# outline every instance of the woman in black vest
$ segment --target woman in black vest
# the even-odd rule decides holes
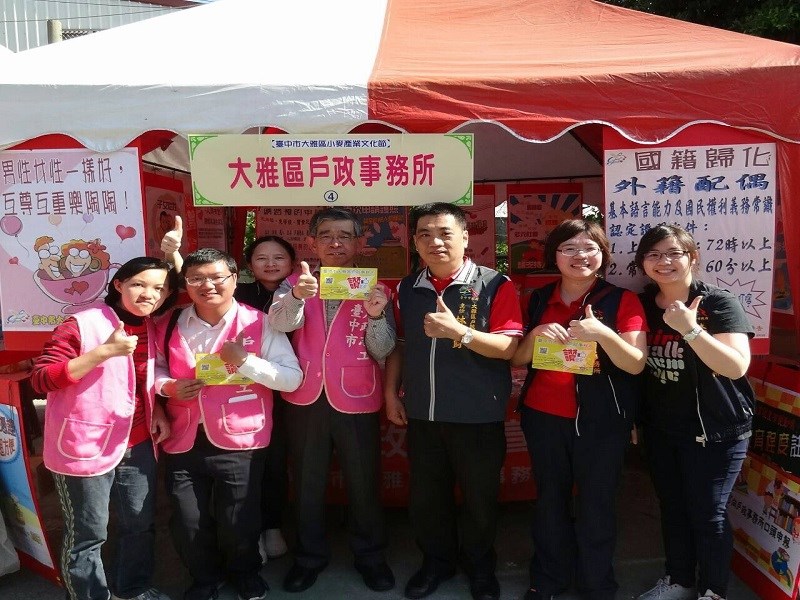
[[[678,226],[659,225],[649,230],[640,241],[634,262],[654,282],[640,295],[649,323],[647,367],[643,379],[642,423],[645,449],[659,500],[667,571],[651,590],[639,596],[639,600],[693,600],[700,595],[701,600],[722,600],[726,594],[734,540],[725,507],[744,459],[752,429],[754,395],[745,375],[750,361],[749,339],[754,331],[739,300],[729,292],[694,279],[700,259],[697,244],[690,234]]]
[[[281,531],[282,515],[288,492],[287,451],[283,412],[283,400],[278,392],[274,392],[272,439],[267,451],[262,489],[262,535],[258,545],[264,562],[269,558],[277,558],[287,553],[287,546]],[[274,294],[278,287],[293,270],[296,257],[294,248],[288,241],[278,236],[270,235],[257,238],[244,249],[244,258],[254,277],[253,283],[238,283],[233,297],[238,301],[267,313],[272,303]]]
[[[524,600],[548,599],[568,589],[574,572],[576,586],[582,597],[593,600],[612,600],[617,588],[612,565],[616,534],[614,502],[626,448],[632,432],[637,392],[636,375],[643,371],[646,354],[645,316],[637,295],[605,282],[602,277],[611,257],[607,238],[599,225],[578,219],[561,222],[548,236],[545,245],[545,267],[560,271],[560,280],[534,291],[529,304],[527,332],[512,361],[515,366],[529,364],[529,373],[520,396],[522,426],[531,458],[537,498],[531,530],[535,549],[530,567],[531,585]],[[531,365],[536,340],[537,353],[543,341],[570,345],[578,341],[595,343],[597,356],[592,365],[590,353],[582,375],[567,370],[576,353],[567,347],[560,370],[534,369]],[[574,487],[577,491],[574,518],[571,510]]]

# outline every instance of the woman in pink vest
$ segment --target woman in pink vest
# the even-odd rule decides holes
[[[161,600],[168,598],[150,585],[154,564],[156,464],[156,445],[169,435],[169,426],[160,405],[154,402],[153,382],[155,342],[151,317],[174,305],[178,277],[169,264],[157,258],[139,257],[126,262],[110,280],[104,306],[86,309],[60,324],[36,361],[31,378],[34,389],[47,395],[44,440],[44,464],[53,473],[64,516],[64,540],[61,555],[62,577],[70,600],[118,599]],[[106,539],[111,497],[119,520],[116,559],[109,587],[100,550]]]

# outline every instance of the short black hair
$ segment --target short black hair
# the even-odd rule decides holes
[[[328,207],[318,211],[313,215],[309,225],[309,235],[315,238],[320,223],[327,221],[351,221],[354,226],[354,230],[356,237],[362,237],[363,229],[360,218],[353,212],[345,208],[333,207]]]
[[[244,251],[244,258],[246,263],[249,264],[256,249],[261,243],[272,242],[279,244],[286,251],[289,256],[291,261],[294,262],[296,258],[296,253],[294,248],[290,242],[279,236],[273,235],[266,235],[258,238],[249,244],[247,246]]]
[[[416,230],[418,222],[422,217],[444,215],[452,215],[458,224],[463,230],[467,229],[466,215],[460,207],[454,204],[441,202],[430,203],[413,207],[410,211],[409,217],[410,231],[412,235],[416,234]]]
[[[162,259],[146,256],[131,259],[122,265],[116,272],[107,285],[107,293],[104,300],[106,304],[113,307],[119,304],[121,295],[114,285],[116,281],[123,282],[145,271],[154,269],[167,271],[167,276],[165,282],[168,287],[169,293],[157,310],[153,312],[153,317],[167,311],[176,303],[178,295],[179,279],[178,274],[171,264]]]
[[[229,253],[213,248],[201,248],[187,255],[183,263],[180,275],[185,276],[189,268],[209,264],[220,261],[224,262],[232,274],[238,273],[238,266],[235,259]]]

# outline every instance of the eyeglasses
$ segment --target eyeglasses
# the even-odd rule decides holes
[[[211,277],[207,277],[195,276],[186,278],[185,281],[188,286],[197,287],[201,286],[206,282],[210,282],[212,285],[217,286],[221,285],[234,275],[230,274],[225,276],[220,275]]]
[[[354,240],[356,236],[348,233],[337,234],[337,235],[325,233],[315,236],[315,239],[322,244],[329,245],[335,242],[342,244],[350,243]]]
[[[679,260],[689,253],[689,251],[672,249],[664,252],[652,251],[645,253],[643,257],[645,261],[655,262],[660,261],[662,257],[666,258],[670,261],[675,261]]]
[[[592,257],[596,255],[600,252],[600,247],[595,246],[584,248],[570,246],[562,248],[558,248],[557,251],[564,256],[569,257],[574,257],[580,254],[588,257]]]

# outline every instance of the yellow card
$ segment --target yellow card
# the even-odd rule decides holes
[[[597,342],[573,340],[566,344],[561,344],[543,336],[535,336],[532,363],[532,368],[559,371],[575,374],[592,375],[597,353]]]
[[[378,273],[376,268],[334,267],[320,267],[320,298],[327,300],[340,300],[365,299],[369,290],[378,283]]]
[[[205,382],[206,385],[230,385],[249,384],[254,382],[251,379],[239,374],[236,366],[223,361],[218,353],[209,354],[207,353],[197,353],[195,356],[196,362],[195,377]]]

